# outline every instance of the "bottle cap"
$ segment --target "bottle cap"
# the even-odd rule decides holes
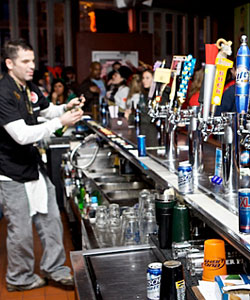
[[[91,199],[91,203],[98,203],[98,200],[96,196],[92,196]]]

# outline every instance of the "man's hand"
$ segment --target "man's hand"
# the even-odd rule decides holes
[[[79,121],[80,121],[83,114],[83,110],[81,109],[73,109],[69,111],[68,111],[61,116],[60,119],[61,122],[63,126],[72,126]]]
[[[78,98],[79,97],[73,98],[68,104],[67,102],[66,108],[67,110],[71,110],[71,109],[76,107],[79,108],[83,107],[85,100],[86,100],[84,96],[82,95]]]

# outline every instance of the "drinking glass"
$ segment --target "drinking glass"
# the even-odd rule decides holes
[[[125,222],[123,234],[124,240],[124,244],[127,245],[136,245],[140,243],[140,235],[138,218],[136,216],[128,215],[125,218]]]
[[[110,204],[109,209],[109,227],[111,232],[116,232],[120,230],[121,224],[120,212],[120,208],[118,204]]]
[[[105,228],[107,226],[108,222],[108,220],[107,207],[103,205],[101,205],[97,207],[96,214],[96,219],[95,223],[98,228]]]
[[[144,211],[140,224],[141,242],[144,243],[148,243],[149,241],[149,234],[153,234],[157,232],[157,227],[155,215],[155,207],[153,203],[152,203],[148,205],[148,206]]]

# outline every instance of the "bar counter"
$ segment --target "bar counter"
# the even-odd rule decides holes
[[[136,137],[136,133],[134,128],[129,128],[126,130],[111,130],[102,126],[97,122],[91,119],[86,119],[85,124],[96,134],[108,143],[110,147],[114,149],[140,170],[146,176],[159,184],[161,187],[166,188],[170,186],[174,188],[179,198],[193,211],[196,216],[202,220],[226,241],[241,253],[248,260],[250,257],[250,236],[239,233],[238,227],[237,204],[237,195],[226,195],[221,186],[215,186],[210,183],[209,176],[213,175],[214,170],[215,150],[219,143],[215,140],[204,144],[204,170],[197,179],[193,194],[180,195],[178,189],[178,178],[177,173],[178,161],[183,161],[188,160],[187,136],[184,129],[179,130],[178,135],[178,160],[175,164],[175,171],[170,171],[168,167],[168,162],[164,156],[164,146],[158,146],[158,142],[155,135],[149,139],[146,135],[147,149],[147,156],[143,157],[138,156]],[[168,257],[167,253],[159,250],[155,244],[151,242],[149,245],[141,245],[137,247],[123,247],[100,249],[91,249],[92,247],[87,247],[88,250],[78,251],[71,253],[71,260],[75,276],[77,292],[77,299],[118,299],[114,296],[116,292],[116,288],[115,284],[121,284],[118,278],[126,279],[123,284],[128,291],[131,283],[131,276],[137,273],[128,274],[130,269],[137,266],[133,261],[139,252],[143,253],[142,259],[145,255],[147,263],[143,264],[143,274],[141,274],[142,270],[138,268],[138,283],[142,280],[141,276],[146,276],[146,265],[154,260],[163,261]],[[96,272],[89,273],[86,269],[98,270],[98,266],[104,261],[104,269],[113,261],[114,256],[120,257],[117,259],[125,262],[121,265],[116,265],[122,272],[116,274],[115,269],[108,269],[105,274],[101,272],[97,276]],[[120,299],[145,299],[146,291],[146,284],[143,289],[139,288],[132,293],[135,297],[120,293]],[[191,286],[198,284],[196,279],[191,283],[187,283],[188,287],[187,299],[197,299],[191,290]],[[102,294],[98,292],[100,280],[102,285]],[[128,261],[129,268],[122,270],[122,266],[126,265]],[[86,226],[83,224],[85,233],[82,234],[87,238]],[[95,282],[94,289],[89,287]],[[106,257],[113,259],[105,261]],[[138,266],[142,264],[139,260]],[[104,275],[107,280],[103,280]],[[114,292],[113,296],[109,293]],[[114,280],[114,286],[111,284]],[[98,260],[99,256],[103,257]],[[96,264],[97,260],[100,264]]]

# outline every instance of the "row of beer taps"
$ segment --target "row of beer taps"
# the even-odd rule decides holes
[[[203,156],[203,147],[205,143],[211,135],[220,136],[222,155],[222,163],[223,167],[222,178],[223,186],[226,192],[231,193],[237,192],[239,187],[240,169],[240,155],[242,147],[247,150],[250,150],[250,118],[247,113],[249,93],[249,63],[245,65],[248,73],[247,81],[241,80],[247,76],[242,73],[242,62],[237,60],[237,64],[236,79],[236,100],[237,112],[224,112],[219,116],[215,115],[216,107],[220,105],[224,87],[226,76],[228,69],[233,67],[233,61],[226,58],[232,54],[231,46],[233,42],[220,39],[214,44],[206,44],[205,49],[206,61],[205,66],[203,83],[200,92],[199,101],[201,105],[184,109],[181,107],[186,100],[188,85],[194,71],[196,60],[191,55],[183,56],[173,56],[173,58],[170,69],[165,68],[165,61],[157,62],[154,67],[154,82],[150,89],[148,99],[148,113],[151,117],[153,121],[157,119],[161,119],[165,121],[166,147],[166,159],[169,167],[172,171],[176,170],[177,154],[176,129],[181,122],[188,126],[189,162],[192,164],[194,177],[197,181],[204,169]],[[246,40],[246,36],[242,36],[239,53],[242,47],[247,47]],[[242,95],[238,96],[240,88],[245,84],[248,84],[248,95],[245,95],[247,90],[242,88]],[[242,60],[242,55],[238,57]]]

